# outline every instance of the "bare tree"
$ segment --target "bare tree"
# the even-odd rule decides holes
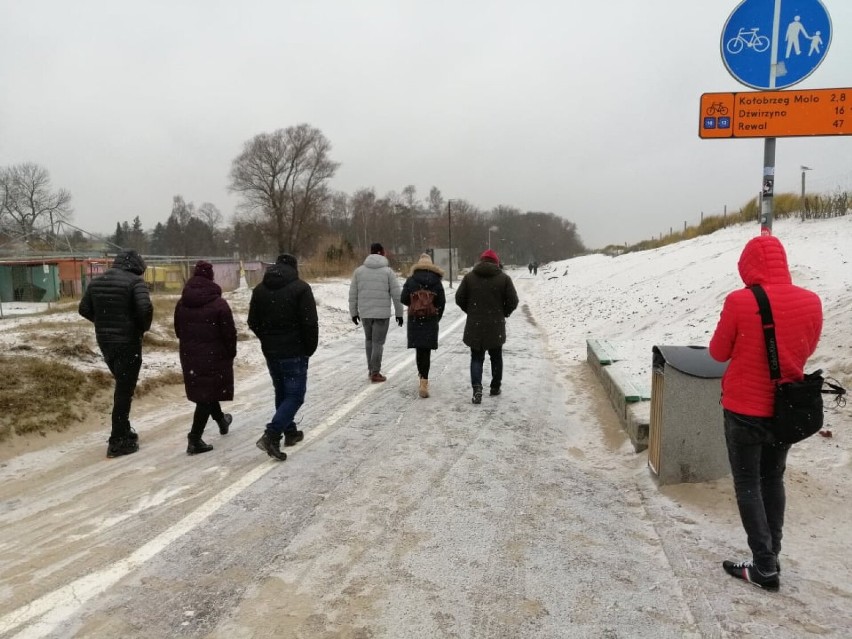
[[[260,211],[271,220],[279,252],[293,251],[317,217],[328,194],[326,184],[340,165],[329,158],[331,144],[321,131],[306,124],[257,135],[245,143],[243,151],[232,163],[229,188],[242,196],[242,207],[250,211]]]
[[[71,218],[73,211],[70,204],[72,196],[66,189],[52,190],[49,172],[43,167],[34,163],[24,163],[5,168],[0,167],[0,221],[25,237],[41,232],[46,232],[53,235],[57,223]]]

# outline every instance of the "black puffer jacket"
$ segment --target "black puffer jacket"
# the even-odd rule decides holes
[[[141,276],[146,268],[145,262],[139,254],[131,249],[118,254],[114,261],[112,268],[90,282],[79,305],[79,314],[94,323],[98,343],[121,344],[140,343],[144,332],[150,329],[153,316],[153,308],[150,298],[148,287]]]
[[[310,285],[299,278],[297,270],[288,264],[278,263],[268,268],[261,284],[253,289],[248,318],[248,326],[260,340],[264,356],[271,358],[282,358],[313,355],[318,345],[318,319],[316,305]]]

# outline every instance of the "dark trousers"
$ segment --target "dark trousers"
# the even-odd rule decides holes
[[[776,569],[776,557],[780,553],[786,500],[783,479],[790,444],[776,444],[768,427],[770,418],[752,417],[724,410],[724,419],[726,440],[739,512],[755,564],[762,573],[774,573]]]
[[[190,439],[196,439],[201,438],[209,418],[211,417],[216,421],[223,418],[224,414],[218,401],[212,402],[196,402],[196,406],[191,429],[189,435]]]
[[[303,356],[295,357],[275,359],[267,358],[267,365],[275,391],[275,401],[276,411],[271,421],[267,426],[267,430],[279,435],[286,431],[297,430],[294,417],[304,402],[306,392],[309,357]]]
[[[431,354],[432,348],[416,348],[416,363],[419,377],[428,380],[430,368]]]
[[[493,389],[499,389],[502,381],[503,367],[502,347],[491,349],[487,349],[491,365],[491,380],[490,387]],[[472,386],[482,386],[483,369],[486,350],[475,349],[471,348],[471,354],[470,373]]]
[[[110,443],[116,443],[126,438],[130,433],[131,426],[129,419],[133,394],[137,384],[142,361],[141,354],[141,342],[130,344],[119,344],[105,343],[99,344],[105,361],[115,381],[113,408],[111,417],[112,423]]]

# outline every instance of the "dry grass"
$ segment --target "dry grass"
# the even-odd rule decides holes
[[[179,384],[183,384],[183,376],[181,372],[177,371],[164,371],[152,377],[148,377],[139,383],[135,391],[135,397],[141,397],[152,392],[164,387]]]
[[[101,371],[82,372],[64,363],[23,356],[12,357],[0,356],[0,442],[13,434],[64,430],[75,422],[80,421],[96,407],[106,406],[112,386],[112,378],[108,373]]]

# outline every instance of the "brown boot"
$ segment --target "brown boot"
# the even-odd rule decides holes
[[[422,398],[429,398],[429,393],[428,386],[429,384],[428,379],[421,378],[419,382],[419,396]]]

